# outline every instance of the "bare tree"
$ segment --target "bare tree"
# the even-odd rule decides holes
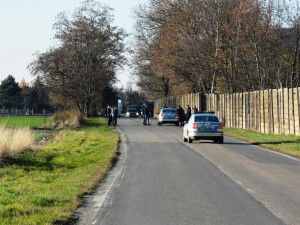
[[[29,66],[33,73],[41,76],[41,78],[50,89],[51,93],[50,97],[54,98],[57,103],[61,105],[75,105],[81,112],[85,112],[87,116],[90,116],[91,109],[96,103],[101,105],[101,101],[97,103],[97,96],[101,95],[105,87],[112,84],[115,80],[115,74],[116,68],[124,63],[124,46],[123,41],[126,35],[122,29],[112,26],[113,18],[110,13],[111,9],[91,0],[85,0],[79,8],[77,8],[70,19],[66,13],[58,14],[57,21],[54,25],[56,32],[56,38],[59,42],[58,47],[54,47],[44,53],[39,53],[36,60]]]
[[[291,5],[286,1],[279,2],[275,0],[205,0],[201,1],[193,0],[180,0],[176,1],[166,0],[150,0],[149,4],[136,10],[137,21],[136,37],[137,43],[135,51],[135,63],[141,84],[153,82],[157,79],[162,78],[168,82],[168,94],[178,94],[194,92],[208,93],[213,92],[233,92],[253,90],[286,86],[295,87],[299,84],[299,60],[300,42],[299,15],[300,9],[298,4]]]

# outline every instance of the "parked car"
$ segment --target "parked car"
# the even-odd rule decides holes
[[[223,143],[224,138],[223,137],[223,126],[221,122],[218,117],[213,113],[215,112],[203,112],[205,113],[201,113],[193,114],[187,123],[184,125],[183,130],[183,141],[191,143],[195,140],[202,140],[200,139],[208,140],[212,140],[216,143]]]
[[[157,124],[160,125],[167,123],[171,123],[176,125],[177,127],[179,124],[179,116],[177,110],[174,108],[167,108],[163,107],[160,112],[157,119]]]
[[[126,118],[135,117],[139,117],[139,114],[136,108],[128,108],[126,112]]]

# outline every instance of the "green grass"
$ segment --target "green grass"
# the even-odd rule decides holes
[[[48,123],[51,119],[50,117],[38,116],[0,116],[0,125],[3,124],[4,124],[8,127],[40,127]]]
[[[100,181],[111,166],[117,154],[118,134],[113,128],[107,127],[105,119],[88,119],[85,127],[78,129],[69,129],[69,135],[50,144],[43,146],[41,150],[24,152],[2,163],[0,170],[0,224],[60,224],[68,220],[74,210],[80,203],[79,196],[92,190],[96,183]]]
[[[233,128],[224,128],[224,134],[230,136],[235,137],[241,140],[257,145],[270,149],[290,155],[295,157],[300,158],[300,136],[290,135],[286,135],[264,134],[253,131],[237,129]]]
[[[34,137],[34,139],[39,139],[47,135],[48,134],[44,131],[36,130],[31,130],[32,133]]]

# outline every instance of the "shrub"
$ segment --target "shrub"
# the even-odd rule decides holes
[[[76,128],[74,127],[79,127],[84,124],[84,118],[82,113],[78,111],[61,111],[63,112],[58,112],[53,115],[52,118],[52,123],[53,123],[55,127],[71,127]]]
[[[30,127],[22,128],[9,128],[4,126],[6,125],[0,125],[0,158],[4,155],[10,156],[14,156],[17,153],[25,149],[32,148],[34,144],[34,137],[31,132],[29,128]]]

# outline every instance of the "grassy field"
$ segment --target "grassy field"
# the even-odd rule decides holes
[[[241,140],[257,145],[280,152],[299,158],[300,158],[300,136],[290,135],[284,135],[264,134],[253,131],[245,130],[230,128],[224,128],[224,134],[230,136],[235,137]]]
[[[103,176],[112,165],[113,161],[117,155],[118,133],[111,127],[107,127],[105,119],[88,119],[85,127],[77,129],[68,129],[68,135],[42,147],[40,150],[23,152],[1,163],[0,172],[0,224],[61,224],[69,219],[73,211],[80,203],[79,196],[90,191]]]
[[[38,116],[0,116],[0,125],[4,125],[3,124],[7,127],[40,127],[46,124],[51,120],[50,117]]]

